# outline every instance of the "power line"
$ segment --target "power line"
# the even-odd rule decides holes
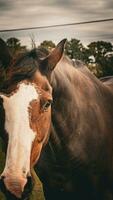
[[[32,27],[20,28],[8,29],[0,30],[0,32],[8,32],[21,31],[28,30],[43,29],[54,28],[59,27],[72,26],[81,25],[88,24],[97,23],[104,22],[113,21],[113,18],[108,18],[110,19],[102,19],[98,20],[86,21],[71,23],[60,24],[52,25],[42,26]]]

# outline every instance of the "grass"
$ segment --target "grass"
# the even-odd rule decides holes
[[[32,173],[35,183],[31,196],[30,200],[45,200],[43,192],[43,188],[41,183],[39,179],[34,170],[32,170]]]

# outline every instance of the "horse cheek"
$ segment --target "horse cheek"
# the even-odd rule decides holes
[[[33,166],[38,160],[40,156],[41,151],[43,146],[46,142],[49,134],[50,125],[51,121],[51,109],[50,109],[42,116],[44,117],[40,118],[40,120],[32,124],[32,126],[34,130],[36,133],[36,137],[32,145],[31,158],[31,166]],[[43,127],[42,125],[43,123]]]
[[[37,140],[38,139],[36,139],[33,144],[33,147],[31,153],[31,159],[30,160],[31,164],[30,164],[32,168],[34,165],[35,165],[38,160],[39,159],[42,147],[42,143],[38,143]]]

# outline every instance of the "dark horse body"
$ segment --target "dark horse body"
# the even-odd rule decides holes
[[[43,150],[39,161],[37,164],[37,171],[40,178],[43,183],[45,197],[50,200],[57,199],[74,199],[81,200],[79,199],[104,200],[113,199],[113,85],[111,84],[107,86],[107,81],[105,84],[92,75],[90,71],[80,63],[73,67],[71,61],[64,57],[60,63],[57,66],[53,72],[51,80],[51,84],[53,89],[53,100],[51,132],[49,142]]]
[[[53,98],[51,127],[48,137],[50,133],[49,141],[46,133],[46,145],[44,145],[42,136],[45,135],[46,127],[44,130],[45,120],[41,122],[41,135],[37,130],[37,136],[40,137],[38,142],[33,143],[32,148],[35,147],[33,152],[31,155],[31,161],[32,167],[37,156],[39,158],[35,168],[39,177],[43,184],[44,193],[47,200],[61,200],[66,199],[73,200],[81,200],[85,199],[90,200],[113,200],[113,87],[112,80],[105,80],[101,81],[96,78],[84,65],[79,62],[75,62],[75,67],[67,57],[62,56],[64,46],[64,42],[63,40],[48,57],[48,53],[40,50],[35,51],[20,58],[16,65],[14,65],[14,71],[17,70],[17,77],[20,82],[20,78],[29,80],[30,78],[35,79],[35,75],[37,77],[35,82],[42,91],[48,93],[48,83],[52,86],[53,91],[52,94]],[[16,195],[15,185],[13,181],[12,188],[8,187],[10,192]],[[35,150],[40,143],[41,146],[36,154]],[[28,74],[29,66],[31,71],[33,71],[33,75]],[[35,104],[34,109],[34,113],[37,114],[37,108]],[[6,178],[11,180],[12,173],[9,177],[6,173]],[[38,120],[34,122],[39,126]],[[20,181],[17,176],[15,181]],[[50,114],[47,119],[50,121]],[[26,141],[25,137],[22,142]],[[22,191],[19,193],[21,196]],[[42,57],[46,57],[43,60]]]

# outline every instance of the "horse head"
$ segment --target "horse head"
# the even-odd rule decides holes
[[[65,40],[62,40],[51,53],[44,57],[38,57],[38,51],[34,49],[30,52],[28,52],[23,55],[18,59],[14,61],[9,52],[4,41],[0,40],[0,49],[4,49],[0,57],[1,63],[7,67],[6,79],[1,89],[0,94],[0,107],[1,111],[0,116],[0,134],[6,144],[6,157],[5,166],[3,171],[1,175],[1,180],[3,184],[5,189],[11,194],[17,198],[21,198],[28,183],[31,178],[31,170],[32,168],[38,160],[43,147],[47,142],[49,136],[49,132],[51,121],[51,113],[52,93],[52,89],[50,83],[51,74],[57,64],[60,60],[62,56],[64,48]]]

